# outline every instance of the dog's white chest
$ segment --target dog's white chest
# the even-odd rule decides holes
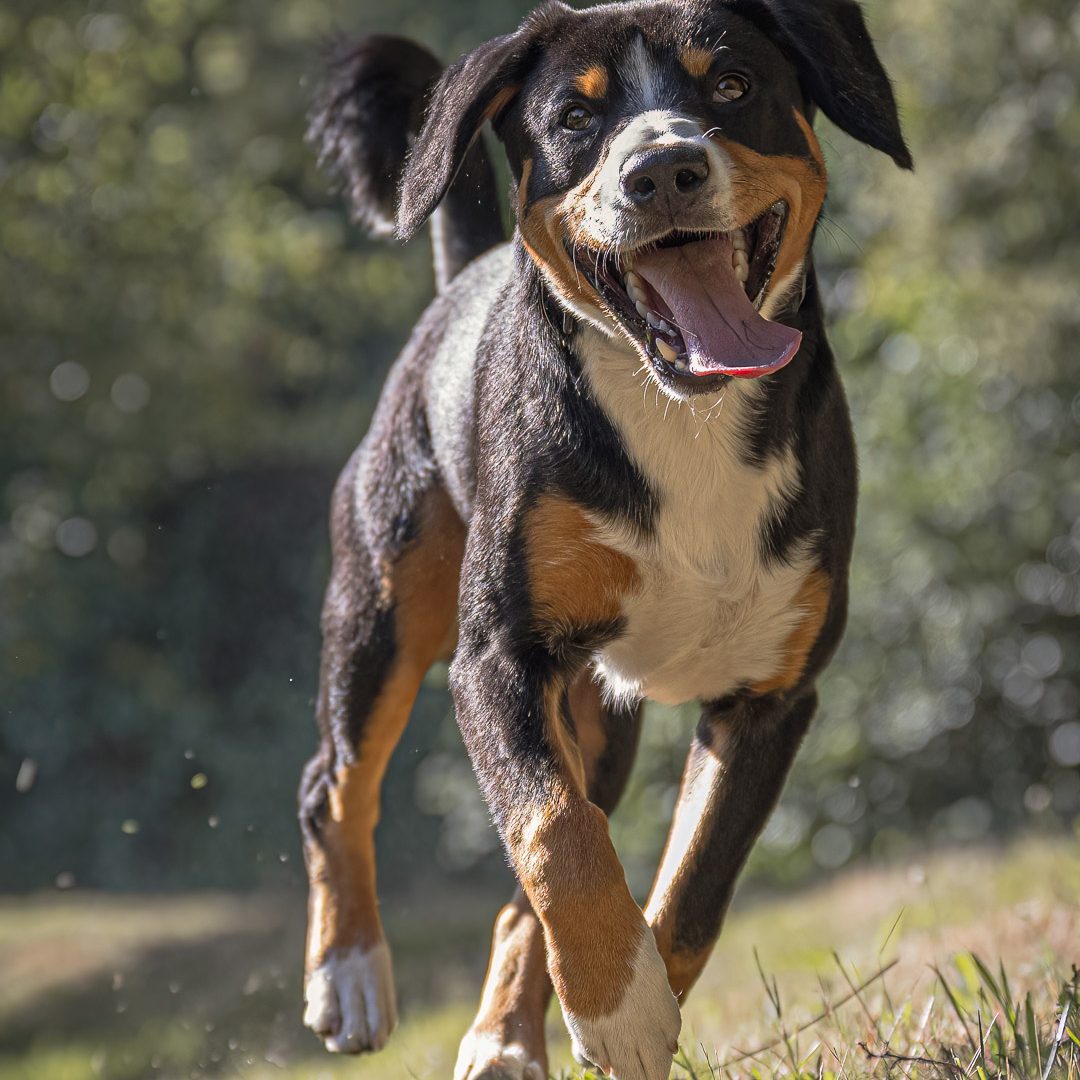
[[[729,385],[722,400],[689,406],[654,398],[652,389],[645,397],[623,362],[612,370],[600,349],[593,349],[585,368],[598,397],[618,428],[627,449],[658,495],[660,507],[655,534],[644,541],[607,521],[596,519],[602,541],[634,559],[640,586],[623,600],[624,632],[596,655],[595,664],[613,696],[644,697],[666,703],[721,697],[741,685],[767,682],[785,665],[786,645],[801,619],[797,597],[813,567],[805,554],[781,563],[764,560],[761,541],[762,525],[799,488],[798,466],[789,449],[758,466],[746,464],[740,452],[747,410],[754,407],[755,386]]]
[[[621,698],[645,697],[668,704],[722,697],[740,686],[765,683],[785,666],[785,646],[798,624],[797,597],[808,570],[799,564],[767,570],[754,558],[707,575],[690,568],[663,565],[663,549],[656,562],[637,557],[642,588],[624,603],[625,632],[596,655],[596,667],[613,696]]]

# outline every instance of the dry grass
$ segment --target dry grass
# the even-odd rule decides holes
[[[941,853],[920,866],[850,871],[818,887],[775,898],[742,896],[704,977],[685,1008],[683,1048],[671,1075],[682,1080],[789,1077],[1059,1078],[1080,1080],[1080,1008],[1074,964],[1080,963],[1080,852],[1075,845],[1028,842],[1004,852]],[[385,1052],[373,1058],[342,1061],[326,1056],[297,1023],[302,912],[296,901],[229,897],[119,898],[75,893],[0,903],[0,1080],[133,1080],[152,1077],[243,1077],[247,1080],[330,1080],[334,1078],[447,1078],[482,977],[488,927],[498,900],[461,896],[441,904],[437,917],[427,907],[398,902],[387,913],[396,956],[404,1022]],[[549,1025],[556,1075],[574,1078],[557,1010],[551,1010]]]
[[[1074,964],[1080,963],[1080,852],[1035,844],[1017,846],[1005,857],[984,853],[942,855],[921,866],[846,875],[801,899],[742,913],[722,942],[686,1014],[696,1053],[684,1065],[684,1075],[704,1077],[785,1076],[1042,1077],[1065,1004],[1073,1002],[1063,1039],[1080,1032]],[[1059,1051],[1052,1076],[1080,1075],[1076,1044],[1070,1039],[1066,1053]],[[722,1041],[707,1038],[709,1031],[728,1034]],[[745,992],[756,980],[757,994]]]

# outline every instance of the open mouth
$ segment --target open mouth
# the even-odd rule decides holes
[[[680,230],[614,260],[600,258],[590,248],[571,249],[572,256],[631,336],[640,343],[658,375],[668,381],[713,381],[718,377],[759,377],[781,369],[796,355],[802,338],[798,330],[764,319],[759,313],[775,270],[787,218],[787,205],[780,200],[752,222],[728,233]]]

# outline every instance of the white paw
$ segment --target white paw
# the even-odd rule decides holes
[[[454,1074],[454,1080],[545,1080],[546,1072],[539,1062],[534,1060],[522,1044],[515,1042],[504,1043],[497,1037],[480,1033],[469,1032],[462,1041]]]
[[[385,1045],[397,1022],[396,1004],[390,954],[385,942],[363,952],[359,947],[332,952],[325,962],[308,977],[305,988],[304,1024],[323,1039],[327,1050],[334,1053],[356,1053],[379,1050]]]
[[[658,952],[651,932],[645,932],[639,947],[632,978],[615,1011],[603,1017],[584,1018],[564,1010],[564,1018],[571,1035],[573,1052],[577,1060],[593,1063],[614,1080],[668,1080],[681,1028],[681,1012],[669,985],[666,970]]]

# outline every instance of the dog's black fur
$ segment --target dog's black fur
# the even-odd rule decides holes
[[[644,366],[650,386],[690,408],[706,394],[733,396],[728,470],[767,482],[785,461],[782,489],[767,496],[745,569],[764,596],[783,573],[803,571],[791,635],[765,644],[779,651],[776,674],[727,672],[719,694],[679,682],[662,693],[707,698],[688,764],[682,803],[697,825],[683,849],[676,827],[648,915],[672,989],[684,995],[705,962],[747,852],[774,805],[815,706],[814,684],[844,630],[856,497],[855,453],[845,399],[829,347],[809,247],[824,191],[824,169],[809,125],[817,108],[850,134],[910,169],[892,90],[852,0],[655,0],[576,10],[545,3],[514,32],[481,46],[441,73],[434,56],[402,38],[372,37],[336,57],[310,126],[322,162],[343,180],[356,218],[374,231],[410,238],[433,213],[439,291],[390,375],[370,432],[338,483],[332,518],[334,569],[324,614],[324,652],[318,711],[325,742],[304,776],[301,813],[312,891],[309,981],[309,1022],[334,1049],[376,1049],[392,1028],[392,987],[374,900],[373,830],[380,778],[425,667],[454,650],[451,679],[459,723],[480,783],[523,887],[497,940],[491,978],[530,986],[484,1007],[463,1047],[457,1077],[528,1076],[543,1068],[542,1009],[551,985],[532,969],[540,949],[579,1051],[623,1078],[665,1077],[678,1015],[648,981],[653,961],[597,808],[614,809],[637,745],[636,694],[601,702],[592,676],[634,638],[633,598],[651,586],[643,552],[660,552],[679,493],[652,464],[667,429],[637,436],[599,375],[616,348]],[[771,320],[803,334],[795,359],[747,388],[723,369],[699,377],[672,366],[602,276],[606,261],[585,224],[602,214],[658,236],[659,209],[604,206],[603,170],[646,107],[692,122],[724,147],[730,206],[752,208],[751,288],[770,204],[782,188],[786,217],[760,293]],[[489,120],[507,152],[519,225],[510,246],[486,255],[502,238],[491,167],[479,133]],[[710,89],[723,72],[735,72],[742,97],[718,102]],[[701,181],[718,201],[715,150],[707,150]],[[567,127],[568,106],[591,114],[583,130]],[[674,226],[701,229],[700,210]],[[685,484],[709,469],[688,461]],[[360,998],[390,994],[381,1011]]]

